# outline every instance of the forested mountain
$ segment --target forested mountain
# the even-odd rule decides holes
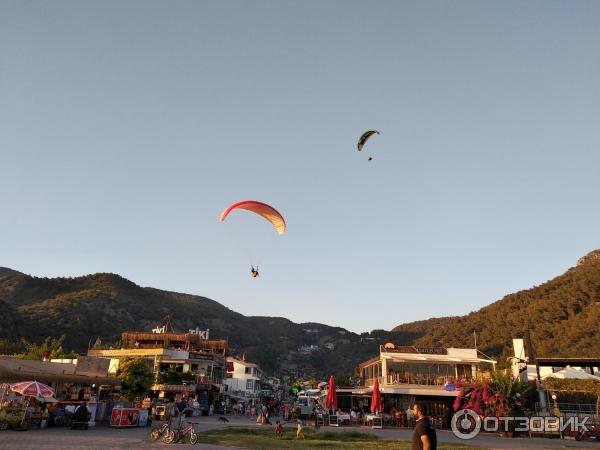
[[[396,327],[393,331],[412,333],[419,336],[417,343],[424,346],[473,346],[473,330],[477,333],[478,345],[481,350],[490,355],[499,358],[499,363],[506,363],[506,358],[512,354],[512,339],[530,328],[533,344],[538,356],[579,356],[600,357],[600,250],[595,250],[579,260],[576,266],[570,269],[565,273],[541,285],[509,295],[479,310],[463,316],[439,318],[405,324]]]
[[[29,276],[9,269],[0,268],[0,307],[4,313],[0,315],[0,338],[14,342],[22,338],[39,343],[46,337],[59,337],[65,333],[64,349],[83,352],[100,337],[104,343],[117,341],[124,330],[151,330],[165,315],[170,315],[176,332],[199,328],[209,328],[211,338],[227,338],[233,354],[244,355],[249,360],[259,363],[267,373],[301,375],[351,374],[359,361],[368,359],[377,353],[379,344],[389,340],[406,343],[414,339],[410,334],[402,333],[377,332],[358,335],[341,328],[314,323],[298,324],[281,317],[250,317],[239,314],[208,298],[141,287],[117,275],[103,273],[74,278],[41,278]]]
[[[298,324],[281,317],[243,316],[208,298],[141,287],[117,275],[104,273],[74,278],[38,278],[0,267],[0,339],[15,342],[22,338],[40,343],[47,336],[58,337],[66,333],[65,349],[83,352],[100,337],[103,342],[117,341],[124,330],[150,330],[166,315],[171,315],[176,332],[198,327],[211,329],[211,338],[227,338],[233,353],[257,362],[270,374],[312,375],[351,374],[359,362],[377,355],[380,344],[391,341],[401,345],[416,344],[423,346],[473,347],[473,330],[477,332],[479,348],[503,364],[511,353],[511,339],[530,328],[534,344],[539,356],[600,356],[600,249],[578,260],[578,264],[563,274],[539,286],[512,294],[477,311],[464,316],[437,318],[400,325],[391,331],[377,330],[359,335],[342,328],[315,323]]]

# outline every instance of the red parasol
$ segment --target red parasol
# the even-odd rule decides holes
[[[382,410],[382,405],[381,396],[379,390],[379,384],[378,379],[375,379],[375,381],[373,387],[373,391],[371,399],[370,412],[378,414],[383,411]]]
[[[326,408],[329,410],[336,410],[337,408],[337,400],[336,389],[335,385],[334,378],[333,376],[330,376],[326,401]]]
[[[54,392],[52,388],[42,383],[35,381],[28,381],[24,382],[15,383],[11,385],[11,390],[20,394],[24,396],[29,396],[45,398],[52,397],[54,396]]]

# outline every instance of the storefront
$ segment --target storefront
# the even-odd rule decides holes
[[[46,409],[52,414],[52,418],[47,418],[50,424],[55,417],[65,417],[67,406],[71,405],[73,409],[83,402],[87,402],[87,408],[92,414],[92,427],[95,420],[102,420],[101,414],[96,414],[106,409],[106,401],[98,398],[100,385],[112,390],[120,383],[116,377],[109,376],[103,371],[104,363],[83,358],[79,361],[75,360],[63,363],[55,362],[16,359],[5,357],[0,357],[0,382],[13,383],[22,381],[35,380],[50,386],[56,394],[54,398],[42,402],[38,405],[27,405],[27,407],[41,410]],[[43,416],[39,422],[43,421]]]
[[[410,346],[397,346],[391,343],[380,346],[380,355],[360,364],[358,368],[362,386],[352,390],[351,404],[365,409],[369,404],[374,382],[377,380],[383,401],[384,412],[395,411],[399,412],[397,422],[406,423],[406,411],[416,402],[423,403],[427,413],[438,428],[448,428],[454,400],[457,394],[453,384],[457,380],[472,380],[486,377],[495,366],[496,362],[474,349],[452,348],[426,348]]]

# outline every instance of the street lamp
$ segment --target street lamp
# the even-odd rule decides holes
[[[557,396],[554,392],[551,397],[553,401],[553,403],[554,415],[558,417],[560,415],[560,411],[557,404]]]

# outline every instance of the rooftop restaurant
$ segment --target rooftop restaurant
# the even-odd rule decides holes
[[[209,339],[209,330],[196,329],[185,332],[175,332],[166,325],[155,327],[151,332],[131,331],[123,332],[121,338],[122,346],[118,348],[107,348],[97,347],[89,350],[88,355],[111,360],[109,372],[116,373],[120,360],[129,357],[140,357],[145,359],[155,375],[155,382],[151,388],[156,397],[177,399],[189,395],[196,396],[200,402],[203,415],[208,414],[209,406],[219,402],[225,389],[224,381],[226,373],[226,358],[229,352],[228,342],[223,339]]]
[[[358,408],[368,408],[374,383],[378,381],[383,400],[384,412],[392,410],[405,411],[416,401],[422,402],[426,407],[435,424],[440,428],[448,427],[454,399],[457,395],[457,391],[453,384],[457,380],[467,380],[487,378],[494,369],[497,362],[473,348],[429,348],[410,346],[398,346],[392,343],[387,343],[379,347],[379,355],[360,364],[357,369],[360,379],[360,386],[338,389],[338,400],[341,408],[349,409]]]
[[[472,379],[479,377],[482,372],[488,372],[494,370],[496,362],[474,349],[456,348],[427,348],[411,346],[397,346],[391,342],[380,346],[380,352],[378,356],[360,364],[359,369],[360,377],[365,386],[372,386],[375,380],[379,380],[380,388],[390,393],[409,393],[413,390],[417,389],[419,393],[427,392],[438,393],[445,390],[445,386],[455,380]]]

